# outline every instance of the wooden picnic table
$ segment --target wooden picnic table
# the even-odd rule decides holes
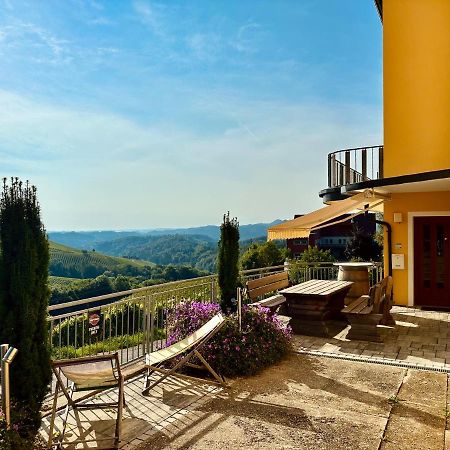
[[[346,321],[341,312],[344,307],[344,298],[354,282],[348,281],[320,280],[311,280],[279,291],[286,299],[287,313],[292,319],[290,323],[294,332],[298,334],[309,334],[323,336],[330,336],[329,321],[333,320],[338,321]]]

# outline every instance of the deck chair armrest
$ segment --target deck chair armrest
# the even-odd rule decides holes
[[[93,363],[105,361],[115,361],[115,368],[117,372],[118,377],[121,377],[120,361],[119,360],[118,352],[114,352],[116,353],[105,355],[100,355],[83,357],[70,359],[56,360],[51,360],[51,366],[54,371],[59,368],[67,366],[81,365],[87,363]]]
[[[113,354],[104,355],[90,356],[70,359],[54,360],[51,361],[51,364],[56,367],[60,367],[64,366],[71,365],[83,364],[89,362],[99,362],[104,361],[115,360],[119,363],[118,356],[117,352]]]

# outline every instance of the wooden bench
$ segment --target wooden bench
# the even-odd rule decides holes
[[[346,316],[351,326],[347,336],[348,339],[364,340],[370,341],[381,342],[381,337],[378,330],[378,324],[391,326],[395,326],[395,321],[390,312],[392,305],[392,277],[385,278],[379,283],[371,287],[368,295],[361,296],[345,307],[342,311]]]
[[[249,300],[251,301],[250,306],[261,306],[269,308],[273,314],[276,312],[286,300],[284,296],[280,294],[275,294],[267,298],[257,301],[258,298],[272,292],[276,292],[281,289],[285,288],[289,286],[288,272],[282,272],[251,280],[246,282],[246,294]]]

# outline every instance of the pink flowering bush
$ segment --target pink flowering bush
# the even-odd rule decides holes
[[[216,336],[203,347],[202,353],[214,369],[228,377],[252,374],[265,367],[283,358],[291,348],[291,329],[283,324],[276,314],[271,314],[268,308],[242,307],[242,331],[239,331],[239,326],[237,312],[226,318],[226,323]],[[219,304],[205,304],[192,302],[179,304],[168,316],[169,334],[168,345],[179,341],[196,330],[221,310]]]

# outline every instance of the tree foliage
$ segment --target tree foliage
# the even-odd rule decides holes
[[[92,279],[82,279],[70,278],[50,277],[51,295],[50,300],[50,304],[57,304],[85,298],[98,296],[121,291],[168,282],[194,278],[207,275],[209,273],[187,266],[157,266],[149,267],[149,274],[146,276],[134,276],[120,275],[114,276],[114,273],[106,271],[101,275]]]
[[[51,378],[48,342],[48,332],[46,320],[49,294],[48,277],[49,254],[47,236],[40,218],[40,208],[36,195],[36,187],[23,183],[16,178],[9,184],[4,180],[0,201],[0,237],[1,245],[0,268],[0,342],[5,342],[17,348],[19,352],[11,368],[14,381],[11,385],[13,399],[20,405],[28,410],[33,428],[39,427],[39,411]]]
[[[100,243],[96,247],[97,251],[103,252],[109,255],[120,256],[149,261],[162,265],[190,265],[202,270],[206,270],[211,272],[215,271],[215,266],[217,254],[217,249],[216,242],[206,236],[198,235],[168,235],[158,236],[134,236],[126,237]]]
[[[330,250],[319,249],[317,246],[308,246],[308,249],[304,251],[301,255],[300,260],[305,263],[330,262],[336,261]]]
[[[261,243],[252,243],[242,256],[241,261],[242,268],[245,270],[250,269],[254,269],[264,267],[280,265],[284,263],[286,252],[277,246],[273,241]]]
[[[382,254],[382,246],[376,241],[375,236],[366,232],[361,228],[355,225],[353,231],[352,239],[348,243],[345,252],[346,257],[350,260],[359,261],[380,261]]]
[[[238,285],[239,273],[239,224],[236,218],[230,219],[229,212],[224,216],[220,229],[220,235],[217,268],[218,266],[218,280],[221,296],[221,306],[224,311],[233,309],[232,299],[236,297],[236,290]]]

